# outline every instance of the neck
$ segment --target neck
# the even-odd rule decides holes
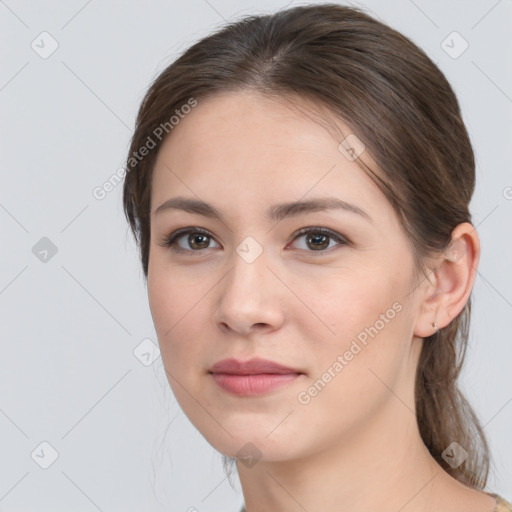
[[[414,414],[393,396],[390,406],[381,411],[379,420],[368,423],[366,427],[346,433],[335,446],[296,459],[273,461],[261,460],[250,469],[238,461],[237,466],[247,511],[254,512],[277,510],[284,512],[310,512],[318,510],[325,512],[360,512],[377,509],[382,512],[422,512],[432,509],[433,500],[442,503],[441,495],[446,496],[447,486],[462,486],[439,466],[428,451],[421,438]]]

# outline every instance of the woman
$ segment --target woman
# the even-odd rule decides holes
[[[480,255],[479,239],[468,210],[475,183],[474,155],[454,92],[437,66],[409,39],[357,9],[332,4],[297,7],[266,16],[252,16],[227,26],[192,46],[153,82],[140,108],[128,158],[124,190],[124,211],[139,244],[151,310],[169,383],[185,414],[211,445],[237,466],[247,511],[387,511],[486,512],[512,510],[502,496],[484,490],[489,466],[488,446],[481,425],[456,385],[468,337],[471,292]]]

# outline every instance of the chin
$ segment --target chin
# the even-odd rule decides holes
[[[271,429],[256,429],[253,422],[251,427],[247,426],[241,431],[242,424],[237,428],[233,425],[225,423],[224,426],[232,436],[223,431],[221,427],[215,429],[215,431],[208,429],[208,431],[202,430],[196,426],[201,434],[212,447],[223,455],[233,458],[239,459],[240,463],[250,467],[258,461],[280,461],[292,459],[300,456],[296,447],[301,444],[297,436],[291,436],[283,430],[280,437],[277,435],[277,431],[267,435]]]

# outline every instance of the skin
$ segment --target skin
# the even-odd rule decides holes
[[[415,276],[412,247],[389,201],[361,168],[337,149],[341,139],[287,103],[247,92],[225,93],[201,100],[163,143],[155,165],[151,195],[151,241],[148,276],[148,298],[169,383],[184,413],[212,446],[225,455],[236,457],[242,447],[254,454],[255,465],[239,458],[237,465],[248,512],[278,511],[382,511],[491,512],[497,504],[492,496],[468,488],[449,476],[432,458],[419,436],[414,407],[414,376],[424,337],[447,325],[465,306],[471,291],[480,255],[478,232],[468,223],[458,225],[452,234],[457,256],[450,261],[442,254],[431,261],[433,271],[426,278]],[[259,396],[232,396],[218,387],[207,370],[216,362],[229,357],[245,360],[255,357],[267,358],[305,373],[286,386]],[[318,211],[276,221],[266,218],[266,208],[277,203],[328,196],[340,198],[365,210],[371,219],[343,210]],[[373,325],[398,302],[402,308],[361,349],[307,404],[298,402],[298,394],[310,388],[351,345],[364,328]],[[175,209],[155,213],[157,206],[176,196],[204,200],[222,212],[223,221]],[[323,245],[295,232],[305,227],[330,229],[350,241],[346,246],[329,237]],[[199,227],[210,232],[206,239],[183,235],[176,244],[183,252],[161,245],[166,236],[183,227]],[[251,236],[264,251],[250,264],[236,252],[242,241]],[[366,150],[358,157],[373,165]],[[338,121],[346,136],[351,130]]]

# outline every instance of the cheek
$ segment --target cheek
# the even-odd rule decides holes
[[[203,361],[205,352],[202,342],[205,331],[199,320],[204,314],[204,301],[200,301],[201,296],[186,286],[181,286],[180,280],[173,277],[158,277],[148,282],[148,293],[151,311],[160,349],[163,366],[168,382],[175,397],[181,408],[193,423],[197,422],[197,417],[201,418],[201,411],[196,409],[196,402],[191,396],[199,398],[204,394],[201,386],[204,385],[201,375],[207,363]]]
[[[411,319],[403,300],[408,290],[405,277],[399,275],[393,276],[375,268],[373,272],[367,269],[364,273],[331,278],[323,289],[324,293],[311,292],[306,296],[306,287],[301,288],[306,303],[312,304],[311,309],[319,312],[324,325],[320,324],[319,319],[311,313],[304,314],[301,321],[302,331],[311,333],[308,350],[312,357],[311,362],[312,370],[311,381],[321,380],[319,388],[328,381],[318,396],[323,395],[321,401],[341,400],[345,406],[356,407],[361,399],[372,401],[378,392],[387,390],[383,382],[390,384],[397,379],[402,367],[406,363]]]
[[[294,400],[305,422],[316,423],[323,429],[327,443],[341,432],[348,432],[353,428],[362,428],[390,397],[390,391],[401,378],[401,374],[407,359],[409,325],[410,321],[405,305],[399,300],[400,290],[397,284],[391,286],[389,281],[373,279],[365,284],[346,281],[332,284],[323,300],[322,318],[336,334],[328,333],[320,338],[311,338],[317,342],[306,348],[311,357],[311,373],[308,380],[301,389],[302,394]],[[317,319],[313,317],[308,320],[312,326]],[[290,435],[304,435],[297,431]],[[300,430],[298,423],[292,427]],[[322,305],[317,302],[317,308]]]
[[[195,351],[199,351],[200,335],[202,327],[198,320],[201,316],[201,309],[205,306],[200,302],[206,291],[202,285],[193,286],[189,279],[184,278],[182,272],[166,272],[154,272],[148,274],[148,295],[150,308],[162,355],[166,368],[176,368],[184,361],[193,360]]]
[[[374,326],[379,333],[389,330],[402,308],[400,299],[406,287],[405,279],[399,275],[389,278],[390,271],[376,266],[349,271],[345,269],[323,275],[319,273],[308,279],[301,278],[295,282],[294,287],[304,306],[299,306],[303,314],[299,315],[299,309],[295,309],[296,320],[303,325],[309,325],[316,328],[316,339],[321,334],[326,347],[338,348],[360,335],[360,340],[364,342],[365,334],[369,336],[368,329],[375,334]]]
[[[190,321],[190,315],[194,316],[202,299],[208,290],[204,276],[196,268],[187,270],[180,266],[176,266],[169,263],[165,255],[157,253],[151,258],[149,262],[147,287],[149,304],[157,332],[170,336],[184,322]]]

